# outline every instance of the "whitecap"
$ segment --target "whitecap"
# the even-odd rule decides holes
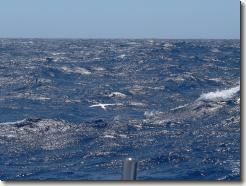
[[[11,122],[6,122],[0,123],[0,125],[4,125],[2,124],[7,125],[14,125],[23,123],[27,121],[27,119],[22,119],[24,120],[20,120]]]
[[[129,105],[132,106],[138,106],[142,107],[143,106],[147,106],[143,103],[139,102],[130,102]]]
[[[40,96],[35,94],[27,93],[21,93],[17,94],[13,96],[9,96],[4,98],[4,99],[8,98],[11,99],[9,98],[20,99],[26,99],[36,101],[36,100],[39,101],[43,101],[50,100],[51,98],[44,96],[40,95]]]
[[[41,96],[34,96],[30,95],[32,96],[28,97],[28,99],[42,101],[49,100],[52,98]]]
[[[214,49],[210,50],[214,53],[216,53],[220,52],[220,50],[216,48],[212,48]]]
[[[129,42],[126,44],[131,45],[137,45],[139,43],[135,42]]]
[[[229,89],[222,90],[218,91],[220,90],[214,92],[204,93],[197,99],[199,100],[209,100],[216,101],[229,99],[233,97],[236,93],[240,91],[240,85],[237,86]]]
[[[82,75],[88,75],[92,73],[88,70],[84,68],[78,67],[76,68],[75,68],[74,72],[77,73],[81,74]]]
[[[102,58],[96,57],[94,58],[92,59],[94,60],[100,60]]]
[[[106,134],[105,136],[104,134],[104,138],[112,138],[110,139],[117,138],[115,136]]]
[[[120,92],[111,92],[113,93],[109,94],[109,97],[124,98],[126,98],[126,95]]]
[[[105,68],[101,67],[94,67],[93,69],[97,71],[105,71]]]
[[[240,104],[240,98],[237,99],[237,104]]]
[[[207,80],[213,81],[217,83],[221,82],[222,81],[221,78],[210,78]]]
[[[120,55],[117,57],[122,59],[126,57],[126,55],[124,54]]]
[[[53,52],[51,53],[53,56],[57,56],[67,54],[63,52]]]
[[[172,109],[169,110],[173,111],[178,110],[185,107],[189,105],[190,104],[187,104],[183,105],[176,107]]]
[[[119,134],[119,137],[123,138],[127,138],[127,135],[123,134]]]
[[[72,72],[72,69],[68,67],[64,66],[63,66],[60,68],[64,71],[69,73]]]
[[[60,68],[62,69],[62,70],[68,73],[77,73],[83,75],[88,75],[92,73],[88,70],[84,68],[78,67],[74,68],[66,67],[68,66],[64,66]]]
[[[163,46],[163,49],[167,50],[172,48],[173,46],[173,44],[167,42],[167,44],[166,42]]]
[[[120,103],[112,104],[107,104],[97,103],[99,104],[95,104],[88,107],[92,107],[90,108],[95,107],[99,107],[104,110],[106,110],[108,106],[120,106],[124,105]]]
[[[156,111],[152,110],[154,111],[146,111],[144,112],[144,116],[150,118],[148,117],[153,117],[162,113],[164,112]]]

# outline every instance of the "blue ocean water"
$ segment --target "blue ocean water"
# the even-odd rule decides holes
[[[240,40],[110,40],[48,39],[0,39],[0,180],[121,180],[122,162],[126,157],[135,157],[138,161],[138,180],[240,180]]]

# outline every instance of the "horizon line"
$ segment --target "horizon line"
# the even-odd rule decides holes
[[[241,40],[241,38],[162,38],[154,37],[138,38],[134,38],[128,37],[130,38],[124,37],[114,38],[110,38],[104,37],[106,38],[98,37],[87,38],[79,37],[0,37],[0,39],[62,39],[67,40],[65,39],[77,40],[81,39],[82,40]]]

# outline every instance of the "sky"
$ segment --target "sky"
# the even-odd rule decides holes
[[[178,39],[192,39],[196,38],[209,39],[240,39],[240,0],[0,0],[0,38],[155,38]]]

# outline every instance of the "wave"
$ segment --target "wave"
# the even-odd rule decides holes
[[[106,69],[102,67],[93,67],[93,70],[98,71],[105,71]]]
[[[8,147],[8,152],[16,152],[34,149],[40,149],[49,150],[60,149],[65,147],[74,144],[76,145],[78,140],[85,141],[87,137],[94,137],[93,129],[95,132],[94,126],[86,125],[82,123],[77,125],[60,120],[50,119],[35,119],[27,118],[29,119],[18,120],[20,121],[0,123],[0,133],[1,145]],[[4,152],[0,150],[0,153]]]
[[[82,75],[89,75],[92,73],[90,71],[84,68],[78,67],[74,68],[76,67],[72,68],[65,66],[64,66],[60,68],[65,72],[70,73],[76,73]]]
[[[112,92],[109,96],[109,97],[120,98],[125,98],[128,97],[124,94],[120,92]]]
[[[94,107],[98,107],[102,109],[106,110],[108,106],[120,106],[124,105],[120,103],[113,104],[109,104],[97,103],[99,104],[94,104],[88,107],[92,107],[90,108]]]
[[[28,121],[28,119],[22,119],[24,120],[20,120],[11,122],[6,122],[0,123],[0,125],[17,125],[22,124]]]
[[[154,117],[158,115],[163,114],[163,112],[154,110],[150,111],[146,111],[144,112],[144,116],[148,118]]]
[[[219,91],[211,92],[202,94],[198,99],[199,100],[208,100],[215,101],[226,100],[231,98],[235,96],[234,95],[240,91],[240,85],[237,86],[232,88]]]
[[[172,109],[169,110],[172,111],[178,110],[184,108],[190,104],[186,104],[184,105],[183,105],[176,107]]]
[[[148,123],[159,124],[164,124],[164,123],[169,121],[176,122],[176,123],[181,122],[187,119],[197,119],[206,116],[216,116],[216,113],[226,105],[231,104],[231,100],[230,99],[235,97],[236,95],[240,90],[240,85],[236,86],[228,89],[215,91],[216,92],[210,92],[201,94],[200,97],[193,102],[178,106],[178,107],[173,108],[166,112],[154,111],[145,111],[144,114],[147,120],[144,120]],[[238,104],[240,104],[240,98],[237,97],[235,101],[232,101]]]
[[[123,59],[126,57],[126,54],[122,54],[117,57]]]

